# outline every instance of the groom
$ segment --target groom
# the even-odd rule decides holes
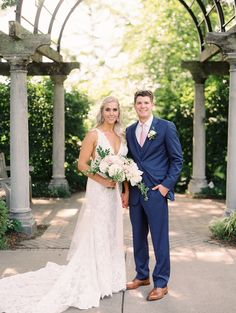
[[[167,284],[169,279],[170,271],[169,241],[168,226],[168,206],[167,199],[174,200],[174,194],[173,189],[178,179],[182,166],[182,153],[181,146],[175,126],[172,122],[158,118],[153,117],[152,110],[154,105],[153,100],[153,93],[148,90],[136,91],[134,98],[134,105],[139,121],[133,124],[127,128],[126,133],[129,155],[137,164],[140,170],[143,171],[143,178],[142,182],[149,188],[148,195],[148,200],[145,201],[138,188],[130,186],[129,203],[133,236],[134,256],[136,268],[136,276],[134,280],[127,283],[127,290],[135,289],[141,286],[150,285],[149,274],[149,253],[147,236],[150,229],[156,262],[152,277],[153,279],[154,287],[147,297],[148,301],[158,300],[164,297],[168,291]]]

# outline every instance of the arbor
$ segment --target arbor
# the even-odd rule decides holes
[[[177,190],[185,190],[190,179],[192,162],[193,103],[194,99],[193,86],[193,81],[190,74],[181,68],[181,64],[182,60],[193,60],[198,58],[199,48],[197,33],[193,26],[191,18],[188,13],[178,1],[172,0],[167,1],[161,0],[154,0],[152,1],[142,1],[143,6],[142,13],[139,20],[134,23],[127,26],[127,33],[124,42],[124,48],[130,55],[129,77],[137,82],[137,86],[144,88],[150,88],[155,91],[155,99],[157,105],[155,111],[159,116],[173,121],[176,125],[179,132],[181,142],[183,147],[184,165],[180,180],[177,186]],[[216,186],[219,182],[217,193],[225,195],[226,147],[227,127],[228,87],[228,79],[224,79],[216,77],[211,77],[206,84],[206,119],[205,123],[206,127],[207,143],[207,179],[215,181]],[[217,139],[220,144],[219,152],[215,134],[218,134]]]
[[[35,83],[29,80],[28,87],[29,135],[30,164],[34,167],[34,171],[31,173],[33,185],[33,192],[34,196],[40,195],[48,193],[47,186],[50,181],[52,174],[52,135],[53,119],[52,84],[49,79],[45,79],[40,83]],[[79,149],[81,141],[87,130],[85,121],[89,109],[90,101],[86,95],[74,89],[72,91],[66,92],[65,97],[65,150],[66,148],[65,158],[66,176],[72,191],[84,189],[85,179],[83,175],[78,173],[77,166],[77,160],[79,153]],[[0,151],[4,152],[9,163],[9,145],[10,140],[9,136],[10,126],[9,121],[10,117],[9,110],[9,84],[0,84],[1,99],[0,104],[1,117],[0,124]]]

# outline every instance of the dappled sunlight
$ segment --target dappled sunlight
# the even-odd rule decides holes
[[[43,239],[50,240],[54,240],[59,238],[61,234],[55,233],[45,233],[43,237],[45,238]]]
[[[17,274],[18,273],[20,273],[15,269],[17,268],[13,268],[9,267],[10,268],[6,268],[3,272],[1,277],[3,277],[1,278],[5,277]]]
[[[128,291],[130,296],[137,298],[144,298],[143,293],[142,295],[141,289],[133,289],[135,290],[130,290]]]
[[[170,231],[169,233],[170,237],[174,237],[179,236],[179,233],[175,231]]]
[[[193,252],[191,248],[183,248],[178,250],[181,250],[179,251],[171,251],[170,253],[171,257],[171,261],[180,262],[184,261],[186,262],[190,262],[197,258],[196,257],[195,253]]]
[[[85,197],[83,198],[78,198],[76,201],[76,202],[83,203],[87,200],[86,199]]]
[[[69,224],[69,221],[67,221],[62,219],[59,219],[51,221],[50,225],[55,226],[59,226],[57,225],[61,226],[64,226]]]
[[[131,247],[127,247],[127,252],[133,253],[133,247],[129,246]]]
[[[51,214],[52,210],[42,210],[41,212],[37,211],[39,212],[34,212],[34,216],[37,220],[37,218],[43,219],[47,217]]]
[[[32,201],[33,205],[41,206],[46,205],[52,204],[56,202],[56,199],[48,198],[47,199],[43,198],[33,198]]]
[[[177,299],[181,298],[183,295],[181,293],[176,291],[172,289],[169,289],[168,292],[169,295],[174,298]]]
[[[193,249],[192,247],[186,248],[182,248],[174,249],[174,250],[170,252],[171,257],[171,261],[176,262],[185,262],[200,261],[210,263],[218,263],[228,265],[236,264],[236,252],[233,256],[227,249],[212,246],[208,247],[209,246],[195,248]]]
[[[56,215],[58,217],[68,217],[75,216],[78,212],[79,209],[75,208],[71,208],[70,210],[66,209],[63,209],[59,211]]]
[[[198,251],[196,252],[196,256],[198,260],[203,261],[214,263],[218,262],[219,263],[223,263],[228,265],[233,264],[235,264],[235,260],[231,257],[229,253],[225,253],[227,252],[223,249],[222,250],[212,251],[212,250],[201,252],[203,251]]]

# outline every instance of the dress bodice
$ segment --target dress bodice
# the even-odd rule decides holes
[[[98,136],[98,137],[96,149],[100,146],[104,149],[109,149],[111,153],[111,154],[115,154],[114,150],[108,139],[104,133],[100,130],[98,128],[94,128],[95,131],[96,129]],[[120,147],[118,152],[116,153],[119,155],[126,156],[128,152],[128,149],[126,143],[121,139]],[[97,156],[97,150],[95,153],[95,160]]]

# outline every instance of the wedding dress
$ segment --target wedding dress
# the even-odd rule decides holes
[[[88,177],[86,192],[86,201],[80,211],[68,255],[68,262],[65,266],[50,262],[43,268],[33,272],[29,272],[0,279],[0,313],[61,313],[71,306],[81,309],[87,309],[93,307],[99,307],[99,299],[125,289],[126,280],[123,244],[122,208],[119,188],[111,189],[104,187]],[[113,154],[113,149],[104,133],[97,129],[98,137],[98,141],[97,146],[101,146],[104,149],[110,149]],[[121,144],[118,154],[126,155],[127,151],[126,145],[122,143]]]

